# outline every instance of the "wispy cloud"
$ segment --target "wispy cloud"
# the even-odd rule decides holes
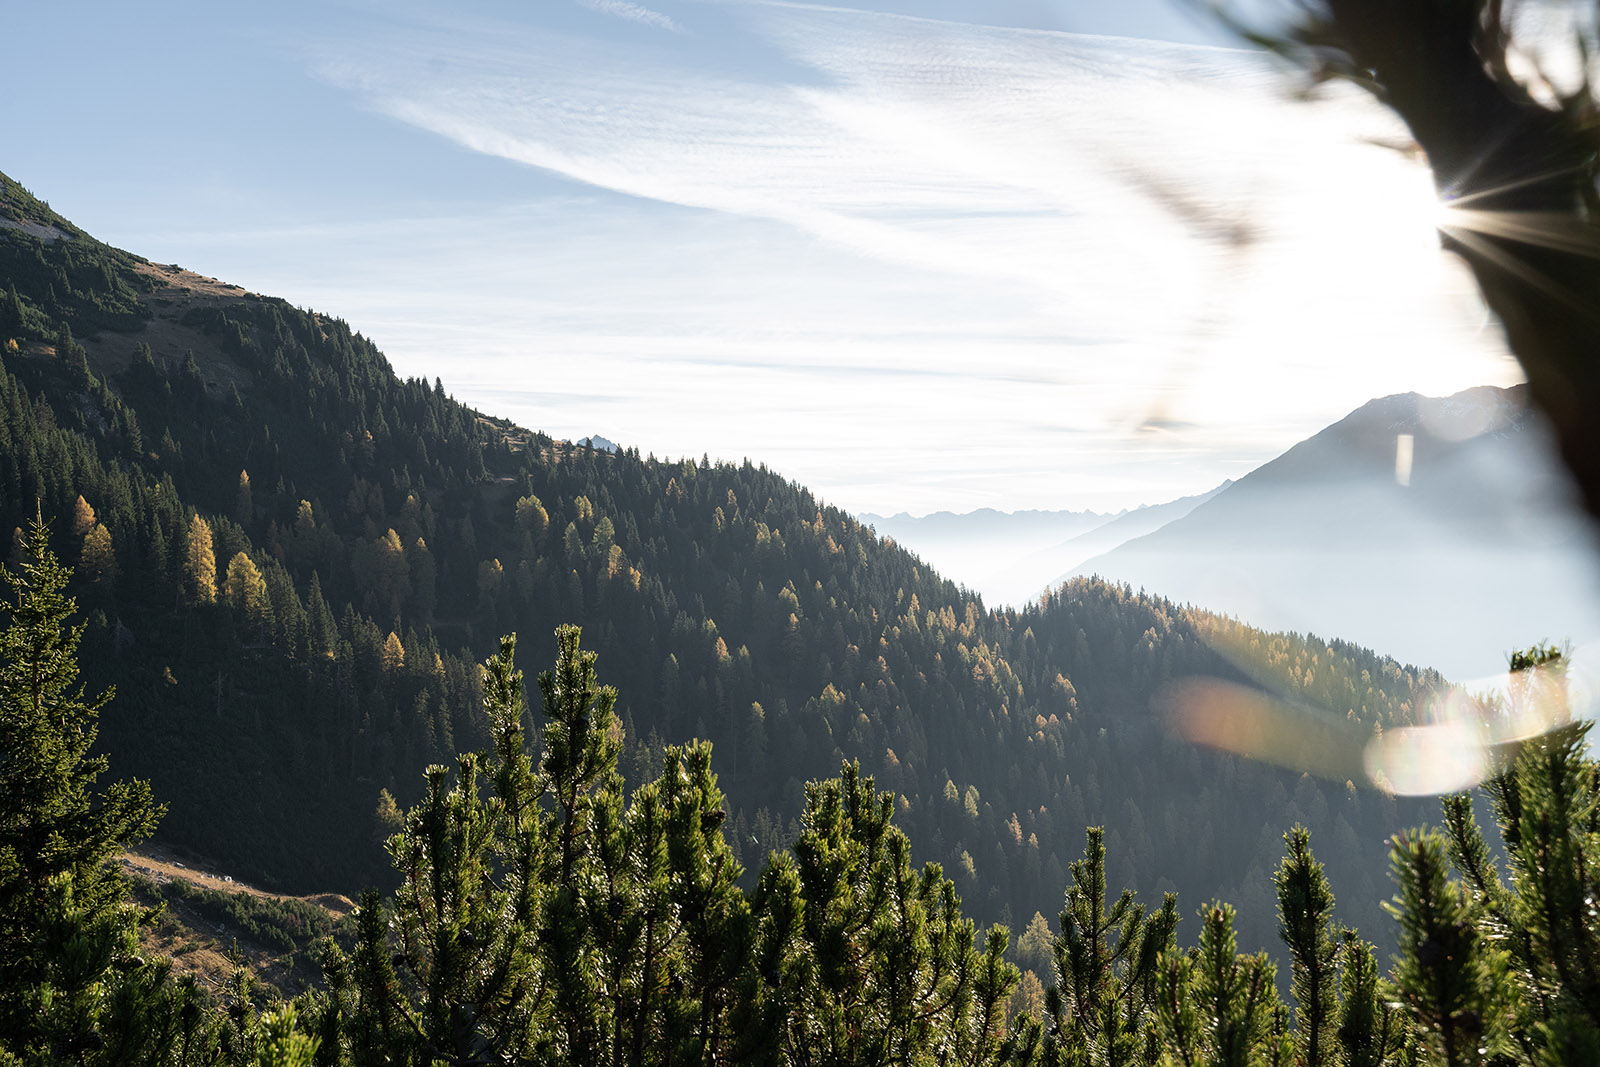
[[[636,22],[674,32],[682,32],[682,27],[667,15],[627,0],[578,0],[579,4],[585,8],[627,20]]]
[[[849,503],[871,507],[1060,505],[1065,480],[1096,493],[1144,469],[1143,500],[1207,488],[1380,393],[1410,389],[1437,393],[1514,376],[1497,342],[1452,307],[1471,286],[1442,267],[1430,223],[1428,178],[1412,163],[1366,144],[1367,134],[1391,132],[1380,114],[1349,99],[1314,108],[1288,106],[1257,59],[1228,50],[956,24],[799,4],[739,6],[747,30],[805,74],[781,79],[726,73],[677,36],[662,46],[599,40],[551,31],[394,35],[328,50],[319,70],[387,114],[467,147],[634,198],[633,231],[595,245],[594,289],[559,270],[507,270],[540,299],[492,344],[509,362],[530,348],[581,355],[586,374],[625,369],[642,393],[625,424],[580,427],[663,452],[717,433],[729,456],[752,454],[829,487],[848,483]],[[652,384],[668,379],[710,391],[665,416],[650,409]],[[571,247],[489,236],[506,259],[571,256]],[[864,427],[870,427],[882,484],[859,481]],[[1054,424],[1079,437],[1051,445],[1029,428]],[[857,369],[848,381],[826,371],[843,357]],[[479,376],[504,380],[508,363]],[[936,454],[942,473],[922,475]]]

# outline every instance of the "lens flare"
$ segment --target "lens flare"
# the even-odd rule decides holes
[[[1397,728],[1372,740],[1364,754],[1366,777],[1377,788],[1400,795],[1434,795],[1468,789],[1482,781],[1489,769],[1488,751],[1467,727],[1457,723],[1434,726]]]
[[[1521,744],[1580,718],[1593,718],[1600,705],[1600,643],[1593,643],[1532,666],[1460,685],[1443,685],[1421,702],[1415,720],[1371,732],[1332,710],[1297,705],[1268,691],[1212,677],[1188,677],[1172,683],[1157,697],[1157,707],[1189,742],[1329,779],[1362,782],[1397,795],[1434,795],[1471,788],[1509,765]],[[1214,620],[1207,630],[1207,641],[1247,675],[1263,683],[1269,673],[1251,661],[1252,648],[1234,640],[1224,620]]]
[[[1189,677],[1172,682],[1157,699],[1180,733],[1190,742],[1243,755],[1249,758],[1335,780],[1364,779],[1363,746],[1367,735],[1344,722],[1310,709],[1296,708],[1261,690],[1211,677]]]

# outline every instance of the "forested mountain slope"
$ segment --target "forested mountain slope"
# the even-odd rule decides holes
[[[629,782],[646,780],[663,745],[697,736],[713,739],[736,857],[748,868],[791,841],[803,783],[853,759],[901,796],[897,816],[922,858],[942,861],[979,920],[1054,915],[1087,823],[1107,825],[1111,884],[1182,891],[1187,908],[1219,895],[1241,904],[1243,946],[1275,944],[1269,881],[1289,825],[1305,821],[1353,922],[1381,937],[1385,835],[1426,810],[1343,781],[1327,782],[1186,746],[1152,707],[1167,682],[1195,673],[1261,685],[1367,732],[1415,719],[1439,678],[1348,645],[1264,634],[1103,581],[1075,581],[1029,610],[993,612],[909,554],[765,467],[648,458],[566,445],[467,408],[435,382],[398,379],[380,353],[345,323],[99,245],[5,178],[0,196],[0,520],[13,529],[42,508],[63,556],[77,564],[91,683],[118,686],[100,735],[120,774],[147,778],[170,809],[161,832],[272,886],[351,892],[388,874],[379,842],[394,826],[386,791],[404,807],[420,797],[423,767],[485,742],[478,664],[505,630],[523,634],[519,653],[534,670],[553,659],[555,625],[577,621],[619,696]]]

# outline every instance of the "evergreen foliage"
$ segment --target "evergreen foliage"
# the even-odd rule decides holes
[[[285,951],[298,950],[333,934],[339,926],[324,908],[298,899],[251,895],[244,892],[223,892],[179,879],[171,879],[159,884],[147,880],[143,887],[148,894],[172,902],[180,902],[204,919],[238,928],[260,943]]]
[[[1416,721],[1435,677],[1337,642],[1263,633],[1103,581],[1076,581],[1022,610],[990,611],[907,553],[763,468],[578,449],[480,415],[427,382],[398,380],[375,348],[343,323],[248,294],[183,310],[199,354],[161,360],[133,338],[92,338],[143,323],[148,274],[127,254],[101,248],[6,182],[0,210],[58,228],[51,241],[0,229],[13,277],[4,294],[0,380],[0,518],[17,528],[16,604],[0,649],[7,783],[0,800],[0,1049],[11,1062],[202,1063],[668,1062],[1066,1064],[1591,1062],[1600,1046],[1600,932],[1591,908],[1600,775],[1574,725],[1507,747],[1487,791],[1505,848],[1502,874],[1464,796],[1446,800],[1444,828],[1394,839],[1395,925],[1372,918],[1381,891],[1360,843],[1422,814],[1386,795],[1189,749],[1163,728],[1153,701],[1171,679],[1196,673],[1278,690],[1364,736]],[[153,802],[138,785],[95,792],[94,701],[74,681],[79,647],[92,691],[114,681],[122,695],[103,732],[121,767],[153,778],[173,806],[169,832],[246,870],[321,889],[372,877],[374,827],[389,839],[395,897],[363,896],[353,946],[325,949],[328,991],[267,1007],[243,977],[216,1001],[133,952],[138,915],[105,862],[111,844],[149,831]],[[541,634],[543,735],[528,737],[515,641],[490,639],[510,628]],[[39,509],[71,516],[68,547],[90,623],[66,626],[68,577],[55,561]],[[1181,947],[1175,886],[1242,905],[1207,904],[1193,947]],[[1039,913],[1021,940],[1033,987],[1007,961],[1008,933],[973,921]],[[1401,954],[1387,979],[1372,944],[1333,922],[1331,881],[1347,887],[1344,918]],[[1539,648],[1516,657],[1530,688],[1559,684],[1559,655]],[[1281,1003],[1264,945],[1283,934],[1294,1012]],[[581,620],[623,689],[603,688],[568,619]],[[1164,903],[1149,913],[1116,884],[1151,886]],[[1093,822],[1084,858],[1063,866],[1080,826]],[[1067,888],[1056,935],[1041,914]],[[1037,1012],[1005,1017],[1017,989]]]
[[[1338,1011],[1336,969],[1340,942],[1336,939],[1331,917],[1334,898],[1320,864],[1311,855],[1308,831],[1298,825],[1285,838],[1289,852],[1278,872],[1276,882],[1280,908],[1280,937],[1288,948],[1291,960],[1291,989],[1298,1005],[1296,1061],[1310,1067],[1322,1067],[1333,1062]]]
[[[7,628],[0,635],[0,969],[0,1034],[7,1035],[2,1048],[27,1063],[70,1058],[80,1062],[117,1063],[122,1055],[138,1056],[170,1036],[144,1029],[137,1021],[161,981],[137,954],[138,910],[126,901],[127,886],[110,864],[119,848],[149,835],[160,814],[146,782],[117,782],[102,791],[96,786],[109,761],[88,753],[96,737],[96,719],[112,694],[87,697],[78,681],[77,652],[85,627],[68,623],[76,605],[65,592],[69,572],[55,559],[43,521],[36,518],[25,535],[23,560],[15,572],[0,565],[0,579],[9,587]]]
[[[962,917],[955,886],[935,863],[912,869],[909,840],[892,823],[894,796],[878,792],[855,764],[845,764],[841,778],[808,784],[806,809],[792,854],[770,859],[754,898],[759,981],[754,980],[746,1057],[754,1062],[831,1064],[985,1062],[993,1057],[1005,1034],[1004,1005],[1019,977],[1004,959],[1009,933],[993,927],[979,947],[972,921]]]
[[[1047,1057],[1057,1059],[1086,1049],[1092,1063],[1110,1066],[1150,1060],[1156,1048],[1152,1019],[1162,956],[1173,953],[1178,916],[1176,895],[1168,893],[1160,910],[1148,917],[1131,890],[1124,890],[1108,908],[1104,836],[1102,828],[1090,828],[1084,858],[1073,863],[1054,953],[1059,986],[1046,992],[1053,1048],[1047,1045]]]
[[[732,853],[750,888],[767,853],[792,841],[803,809],[803,784],[852,761],[906,801],[895,816],[919,858],[937,860],[984,923],[1052,913],[1084,824],[1106,826],[1112,881],[1240,902],[1240,943],[1259,948],[1275,941],[1268,888],[1284,821],[1311,827],[1329,866],[1353,887],[1350,921],[1379,929],[1384,833],[1424,816],[1420,804],[1187,748],[1150,708],[1169,680],[1203,674],[1274,689],[1360,734],[1412,722],[1436,677],[1336,642],[1268,635],[1105,582],[1080,581],[1021,611],[994,611],[854,520],[761,466],[664,461],[567,445],[484,416],[447,396],[439,383],[398,379],[372,344],[339,321],[245,293],[173,305],[163,328],[184,330],[193,350],[150,351],[141,338],[54,314],[48,328],[85,336],[65,361],[32,343],[0,364],[0,522],[19,527],[37,510],[73,515],[80,496],[102,530],[60,550],[81,564],[77,596],[99,614],[85,635],[93,680],[122,694],[102,733],[128,772],[149,779],[170,807],[163,834],[263,884],[300,892],[390,884],[372,815],[381,790],[408,806],[423,798],[422,769],[488,743],[477,663],[507,629],[535,636],[522,650],[532,663],[553,660],[556,625],[574,620],[615,672],[618,764],[635,781],[656,775],[667,747],[702,737],[716,743]],[[107,268],[136,293],[154,269],[131,258]]]
[[[1546,1065],[1591,1062],[1600,1040],[1591,1002],[1600,974],[1592,898],[1600,765],[1585,754],[1586,723],[1565,725],[1517,744],[1490,785],[1511,878],[1502,882],[1464,795],[1445,800],[1446,830],[1396,835],[1391,852],[1401,950],[1389,979],[1380,979],[1372,948],[1351,930],[1334,935],[1332,893],[1303,826],[1289,831],[1276,880],[1280,932],[1290,958],[1295,1012],[1281,1004],[1269,956],[1239,952],[1232,905],[1204,906],[1194,947],[1179,947],[1176,897],[1148,915],[1129,891],[1110,897],[1103,831],[1091,828],[1083,858],[1072,865],[1042,1020],[1005,1011],[1019,974],[1005,959],[1008,931],[993,927],[980,944],[952,883],[935,863],[912,868],[909,841],[893,822],[897,801],[848,762],[838,778],[812,783],[793,848],[770,855],[752,894],[741,892],[708,745],[668,748],[659,776],[628,793],[617,763],[615,702],[573,626],[559,631],[555,667],[541,676],[545,754],[536,766],[525,745],[526,709],[511,636],[481,670],[490,749],[427,771],[427,793],[389,842],[403,881],[392,905],[365,894],[351,951],[324,944],[326,989],[263,1008],[243,971],[219,1002],[135,953],[139,913],[106,860],[116,841],[147,831],[155,815],[146,787],[113,787],[91,805],[86,799],[105,761],[85,757],[97,702],[73,686],[81,627],[67,627],[66,575],[40,522],[29,532],[0,653],[8,783],[0,859],[7,950],[0,988],[0,1063],[270,1065],[561,1063],[1101,1065]],[[1560,681],[1560,653],[1536,648],[1515,661],[1541,670],[1526,686]]]

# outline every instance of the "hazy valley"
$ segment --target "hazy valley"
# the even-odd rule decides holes
[[[4,213],[71,236],[45,241],[13,226],[0,234],[21,351],[10,356],[4,519],[20,527],[40,499],[70,559],[84,552],[69,523],[80,494],[109,534],[115,569],[82,577],[94,677],[119,688],[101,734],[121,773],[148,777],[170,808],[162,833],[251,876],[296,892],[354,891],[386,870],[374,814],[382,789],[406,806],[419,796],[420,770],[483,738],[476,667],[502,631],[519,630],[530,671],[549,661],[556,623],[578,622],[620,698],[629,778],[648,777],[663,745],[702,736],[715,742],[736,854],[751,871],[792,833],[804,782],[853,759],[906,800],[898,815],[921,855],[944,863],[977,915],[1023,924],[1035,910],[1051,914],[1087,823],[1107,825],[1113,876],[1150,894],[1176,887],[1186,897],[1263,898],[1285,825],[1305,820],[1360,902],[1381,896],[1381,837],[1407,803],[1186,746],[1150,707],[1170,679],[1201,674],[1260,684],[1373,727],[1412,718],[1439,680],[1350,646],[1259,634],[1286,658],[1251,678],[1206,640],[1207,615],[1098,581],[1078,582],[1026,609],[990,610],[909,554],[762,467],[661,461],[567,445],[459,406],[434,384],[393,378],[379,354],[345,324],[99,246],[7,182]],[[191,564],[197,516],[214,540],[216,602],[204,602]],[[260,599],[230,600],[229,571],[241,554],[259,576]],[[1271,918],[1243,928],[1249,944],[1271,944]]]
[[[1329,568],[1339,546],[1439,548],[1433,519],[1399,517],[1399,502],[1421,497],[1437,521],[1513,550],[1522,501],[1496,496],[1523,457],[1525,416],[1495,395],[1486,431],[1460,440],[1429,437],[1412,397],[1378,402],[1271,464],[1212,493],[1113,516],[1084,513],[880,519],[877,531],[761,465],[656,459],[602,440],[573,445],[462,405],[436,380],[398,379],[375,347],[345,322],[100,244],[8,179],[0,179],[0,336],[0,520],[20,531],[42,514],[87,616],[83,666],[92,686],[116,686],[99,735],[117,775],[146,778],[167,808],[159,836],[284,893],[348,893],[396,885],[381,844],[425,796],[423,770],[492,741],[480,665],[511,631],[530,677],[556,658],[556,625],[575,622],[617,696],[617,767],[631,787],[657,779],[668,746],[709,739],[725,804],[703,828],[743,890],[816,826],[804,786],[854,764],[886,791],[917,860],[942,864],[970,917],[1032,932],[1012,952],[1038,983],[1052,971],[1044,946],[1087,826],[1105,826],[1107,880],[1157,899],[1235,901],[1241,947],[1270,948],[1277,940],[1272,881],[1290,825],[1308,826],[1349,920],[1386,947],[1386,834],[1427,818],[1432,805],[1373,788],[1356,763],[1317,776],[1185,742],[1169,711],[1173,685],[1202,678],[1283,703],[1355,744],[1428,720],[1445,679],[1340,639],[1338,603],[1304,584],[1285,598],[1316,616],[1328,639],[1265,631],[1231,582],[1197,587],[1196,553],[1249,552],[1267,576]],[[999,526],[1020,571],[1073,566],[1143,585],[1076,576],[1012,606],[990,606],[933,568]],[[1411,485],[1395,488],[1393,439],[1400,428],[1417,440]],[[1319,551],[1273,570],[1264,546],[1289,542]],[[1572,557],[1575,534],[1563,526],[1536,533]],[[1355,598],[1386,612],[1382,581]]]
[[[1569,640],[1580,646],[1600,638],[1600,574],[1593,523],[1584,515],[1539,414],[1528,409],[1520,390],[1479,389],[1442,399],[1405,395],[1377,399],[1260,468],[1209,493],[1114,516],[1070,516],[1089,529],[1044,549],[1032,514],[869,518],[869,522],[996,604],[1024,604],[1074,576],[1099,576],[1245,620],[1266,629],[1310,632],[1356,642],[1463,682],[1482,682],[1504,671],[1508,651],[1530,640]],[[1404,436],[1409,450],[1404,484],[1396,474],[1397,442]]]

